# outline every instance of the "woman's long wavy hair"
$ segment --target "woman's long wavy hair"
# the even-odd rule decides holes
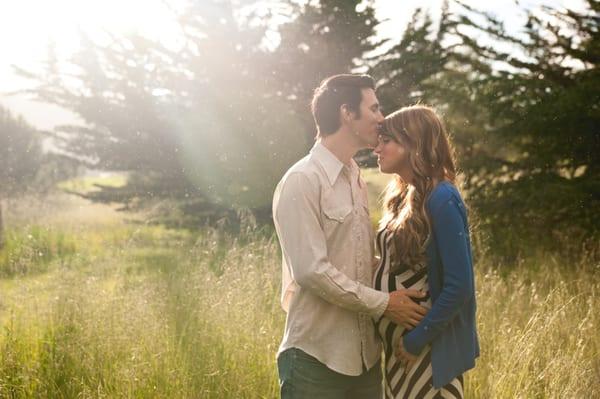
[[[425,259],[425,248],[431,229],[426,209],[426,202],[435,184],[444,180],[455,184],[456,172],[453,152],[444,124],[432,108],[422,105],[413,105],[401,109],[386,117],[382,126],[382,132],[401,144],[406,148],[409,164],[412,170],[413,180],[410,184],[397,175],[385,190],[383,216],[380,222],[380,228],[386,228],[393,233],[392,257],[394,261],[391,272],[407,267],[417,270],[423,267]]]

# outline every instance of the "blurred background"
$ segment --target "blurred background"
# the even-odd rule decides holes
[[[277,306],[280,255],[271,225],[271,199],[276,184],[287,168],[307,153],[317,133],[308,107],[314,88],[328,75],[352,72],[370,73],[376,80],[384,114],[417,102],[431,104],[442,114],[456,146],[462,191],[469,207],[478,268],[482,364],[466,382],[471,397],[594,397],[600,385],[600,342],[597,309],[600,304],[600,71],[600,2],[596,0],[504,0],[496,2],[417,0],[22,0],[0,3],[0,253],[0,397],[274,397],[278,389],[273,360],[285,316]],[[380,194],[389,178],[378,173],[372,154],[366,150],[357,156],[369,185],[371,214],[375,226],[380,214]]]
[[[308,107],[312,91],[325,76],[345,72],[369,72],[379,83],[378,94],[386,113],[419,101],[434,105],[444,116],[456,144],[468,200],[479,217],[479,226],[512,251],[520,242],[555,245],[560,234],[598,238],[599,148],[598,2],[549,0],[501,1],[479,8],[474,2],[412,1],[228,1],[142,0],[92,2],[68,0],[50,2],[25,1],[0,5],[0,39],[4,53],[0,66],[1,120],[0,136],[2,196],[10,196],[21,190],[43,190],[68,177],[110,175],[120,184],[94,181],[93,191],[79,192],[91,200],[121,204],[124,210],[154,206],[156,221],[192,227],[224,220],[236,225],[236,211],[248,209],[263,223],[270,219],[270,202],[274,186],[285,170],[312,146],[315,129]],[[362,154],[366,167],[375,164]]]

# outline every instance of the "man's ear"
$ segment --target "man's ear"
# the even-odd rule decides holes
[[[351,120],[355,119],[355,113],[349,109],[349,108],[347,104],[342,104],[340,107],[340,114],[343,119],[347,122],[350,122]]]

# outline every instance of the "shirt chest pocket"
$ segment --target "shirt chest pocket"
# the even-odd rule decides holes
[[[350,194],[347,195],[339,190],[328,189],[322,195],[321,206],[326,226],[334,227],[338,224],[341,224],[348,220],[351,215],[353,208]]]

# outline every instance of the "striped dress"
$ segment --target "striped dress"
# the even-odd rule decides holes
[[[435,389],[432,384],[431,347],[428,345],[419,356],[412,368],[407,372],[395,355],[395,351],[398,342],[405,333],[405,328],[397,325],[385,317],[382,317],[374,323],[383,343],[385,358],[385,371],[384,375],[385,387],[385,398],[414,398],[418,399],[435,398],[463,398],[463,381],[462,374],[441,389]],[[427,293],[425,297],[416,301],[427,309],[431,308],[431,301],[428,284],[426,267],[422,267],[416,272],[409,267],[390,274],[390,261],[389,257],[392,234],[386,228],[378,231],[376,244],[381,258],[374,276],[374,287],[379,291],[390,292],[403,288],[421,290]]]

